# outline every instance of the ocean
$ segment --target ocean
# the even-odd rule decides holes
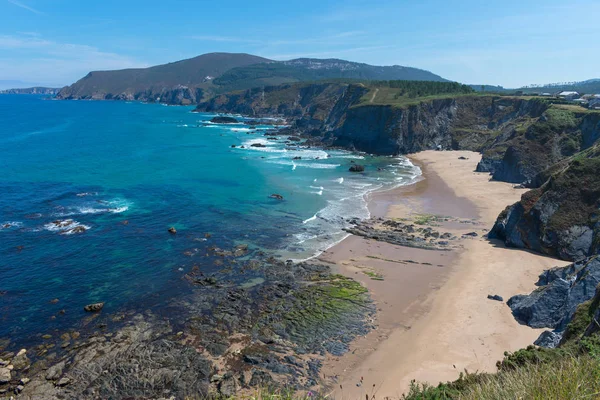
[[[404,157],[377,157],[338,150],[326,150],[285,143],[287,136],[278,134],[276,141],[264,135],[273,126],[223,125],[207,123],[216,115],[192,113],[192,107],[127,102],[57,101],[34,95],[0,95],[0,317],[0,337],[28,345],[45,333],[81,323],[84,305],[102,301],[109,312],[150,304],[155,308],[193,288],[181,277],[194,265],[208,272],[219,267],[206,256],[210,247],[227,249],[242,243],[284,259],[303,260],[316,255],[343,239],[349,218],[369,218],[365,196],[369,193],[415,182],[421,172]],[[364,174],[347,171],[353,162],[366,166]],[[283,196],[283,200],[270,198],[271,193]],[[169,227],[176,227],[177,234],[168,233]],[[266,147],[251,147],[258,142]]]

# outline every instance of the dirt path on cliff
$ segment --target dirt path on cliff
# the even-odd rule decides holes
[[[379,91],[379,88],[376,88],[375,91],[372,96],[369,102],[372,103],[373,103],[375,98]]]
[[[361,281],[371,292],[378,309],[378,329],[354,341],[348,353],[341,357],[328,357],[323,372],[334,389],[333,397],[337,399],[356,399],[375,394],[376,398],[400,398],[414,379],[436,385],[441,381],[455,380],[462,371],[496,371],[495,363],[503,357],[504,351],[515,351],[532,343],[541,332],[518,324],[505,303],[511,296],[532,291],[538,275],[546,269],[566,263],[524,251],[506,248],[500,243],[487,240],[482,235],[492,227],[498,214],[508,205],[517,201],[524,192],[507,183],[490,181],[488,174],[473,172],[481,155],[471,152],[444,152],[426,151],[410,157],[422,167],[426,180],[418,184],[373,196],[370,205],[375,216],[385,213],[388,218],[405,218],[422,214],[434,214],[473,219],[473,223],[444,226],[460,237],[466,233],[474,232],[478,235],[461,240],[462,250],[444,253],[395,246],[351,236],[321,257],[337,262],[341,273]],[[374,281],[360,271],[366,267],[375,269],[385,277],[384,281]],[[409,259],[418,264],[404,265],[385,261]],[[503,296],[504,302],[488,300],[487,294]],[[458,160],[461,155],[468,160]]]

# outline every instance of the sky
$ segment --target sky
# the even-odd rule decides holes
[[[448,79],[464,83],[500,85],[511,88],[534,84],[577,81],[600,77],[600,0],[505,0],[501,1],[461,0],[332,1],[326,0],[281,1],[121,0],[0,0],[0,86],[44,85],[57,87],[73,83],[90,71],[150,66],[192,57],[209,52],[243,52],[278,60],[303,57],[338,58],[377,65],[402,65],[426,69]]]

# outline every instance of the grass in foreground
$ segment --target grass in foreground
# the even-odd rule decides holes
[[[586,399],[600,399],[600,363],[598,359],[587,355],[576,357],[564,357],[558,362],[535,364],[528,364],[519,368],[494,374],[465,374],[457,381],[433,387],[426,384],[413,383],[408,394],[403,397],[404,400],[487,400],[510,399],[533,399],[540,400],[553,399],[557,400]]]

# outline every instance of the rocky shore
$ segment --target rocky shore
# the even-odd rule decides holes
[[[16,352],[11,350],[17,343],[0,343],[0,397],[16,395],[26,399],[141,397],[163,398],[209,395],[230,396],[238,392],[265,385],[284,385],[300,389],[314,387],[319,382],[319,373],[325,354],[340,355],[347,351],[349,343],[358,335],[364,335],[374,328],[372,318],[375,310],[366,289],[357,282],[331,272],[328,265],[309,263],[293,264],[260,254],[250,254],[247,246],[239,245],[229,250],[215,248],[211,250],[223,267],[219,273],[205,274],[199,266],[194,266],[182,278],[195,288],[190,296],[174,299],[160,315],[152,311],[124,311],[114,316],[97,312],[89,314],[86,331],[66,331],[57,337],[49,335],[42,345]]]
[[[461,238],[472,238],[480,235],[476,232],[463,233],[459,238],[455,233],[436,229],[440,224],[451,222],[468,223],[472,224],[475,222],[466,220],[461,221],[457,218],[431,215],[421,215],[412,220],[406,218],[402,221],[391,219],[378,218],[363,221],[357,220],[350,221],[351,226],[343,230],[354,235],[378,241],[386,242],[390,244],[421,249],[438,250],[446,251],[459,248],[457,240]]]

